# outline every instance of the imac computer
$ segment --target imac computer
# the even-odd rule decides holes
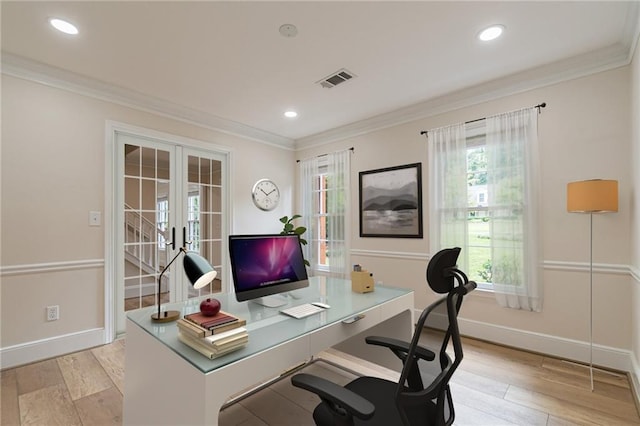
[[[308,278],[299,237],[294,234],[283,235],[279,234],[270,234],[266,235],[229,235],[229,252],[236,299],[240,301],[251,300],[259,304],[269,307],[275,307],[284,305],[288,303],[287,295],[283,293],[309,286]]]

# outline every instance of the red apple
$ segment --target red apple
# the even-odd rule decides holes
[[[208,298],[200,303],[200,309],[202,313],[206,316],[214,316],[220,311],[221,307],[221,303],[217,299],[213,298]]]

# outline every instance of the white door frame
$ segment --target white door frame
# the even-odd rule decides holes
[[[223,193],[223,208],[222,235],[225,239],[232,228],[232,207],[231,200],[232,186],[233,150],[228,147],[145,128],[114,121],[107,120],[105,124],[105,189],[104,228],[105,242],[104,283],[104,343],[111,343],[116,337],[117,305],[115,280],[118,276],[116,269],[117,250],[119,250],[117,235],[122,224],[118,222],[116,196],[118,188],[120,177],[117,170],[119,162],[118,156],[123,154],[117,149],[116,138],[116,132],[132,134],[137,137],[154,139],[180,147],[187,147],[226,157],[226,165],[224,169],[222,178],[226,189]],[[229,291],[230,280],[228,278],[230,273],[226,257],[223,252],[223,261],[221,265],[223,272],[222,292]]]

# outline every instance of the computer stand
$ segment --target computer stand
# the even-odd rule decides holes
[[[253,299],[250,301],[262,306],[272,308],[278,307],[286,305],[290,302],[290,299],[300,299],[300,295],[297,294],[295,290],[291,291],[272,295],[264,296],[259,298]]]

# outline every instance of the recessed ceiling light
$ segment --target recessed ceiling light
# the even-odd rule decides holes
[[[287,111],[284,113],[285,117],[290,118],[294,118],[298,116],[297,112],[293,111],[289,110],[291,111]]]
[[[505,27],[502,25],[492,25],[479,33],[478,38],[482,41],[490,41],[495,39],[499,37],[503,32]]]
[[[73,35],[77,35],[79,31],[78,31],[77,27],[67,21],[60,19],[56,18],[52,18],[48,21],[53,27],[62,32],[68,34]]]

